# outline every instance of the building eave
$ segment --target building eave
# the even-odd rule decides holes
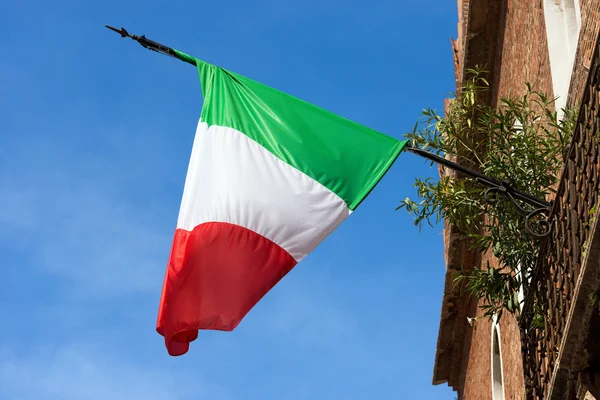
[[[433,375],[433,385],[447,383],[456,390],[458,390],[460,371],[463,367],[463,351],[470,342],[467,337],[471,328],[466,318],[471,305],[468,298],[459,292],[453,282],[456,274],[463,266],[472,267],[477,260],[467,249],[454,226],[446,224],[444,230],[446,273]],[[462,86],[467,69],[483,65],[489,73],[491,90],[485,93],[484,102],[491,103],[494,98],[497,79],[494,73],[496,66],[497,53],[501,53],[504,25],[504,21],[499,17],[506,6],[506,0],[457,0],[459,18],[457,40],[452,42],[457,93]],[[440,169],[440,176],[448,172]]]

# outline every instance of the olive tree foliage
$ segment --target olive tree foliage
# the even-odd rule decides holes
[[[407,136],[415,147],[430,151],[543,199],[554,194],[560,176],[575,123],[575,113],[570,109],[564,109],[562,120],[557,118],[552,99],[527,84],[523,95],[501,99],[495,109],[481,100],[489,88],[484,69],[470,69],[464,85],[451,101],[443,117],[431,109],[424,110],[422,119]],[[405,208],[415,219],[415,225],[420,227],[426,223],[432,226],[442,219],[455,226],[472,251],[494,254],[500,265],[465,266],[455,280],[462,290],[484,301],[482,306],[485,316],[501,316],[504,310],[518,315],[520,310],[518,292],[522,282],[527,282],[537,255],[538,243],[525,229],[523,215],[513,203],[498,195],[492,203],[485,200],[487,187],[470,178],[456,178],[454,174],[438,178],[415,179],[418,199],[405,199],[398,208]],[[522,208],[531,209],[530,205],[519,203]]]

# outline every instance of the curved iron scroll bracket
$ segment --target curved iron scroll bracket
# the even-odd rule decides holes
[[[519,213],[524,219],[526,231],[532,236],[538,239],[545,237],[551,232],[549,218],[550,211],[552,203],[512,187],[506,182],[500,181],[465,167],[428,151],[410,146],[405,147],[410,152],[430,160],[475,179],[475,181],[489,187],[484,193],[484,200],[489,204],[497,204],[499,195],[511,202]],[[524,207],[525,203],[529,207]]]
[[[512,194],[510,190],[503,186],[493,186],[484,191],[484,199],[489,204],[496,204],[498,200],[498,195],[502,195],[503,197],[511,202],[517,211],[525,220],[525,228],[530,235],[536,238],[540,239],[548,235],[551,231],[550,224],[548,219],[549,215],[550,207],[525,208]],[[479,179],[475,180],[482,183]]]

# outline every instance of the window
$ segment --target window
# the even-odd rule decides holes
[[[522,265],[520,262],[517,266],[515,273],[516,277],[519,281],[518,299],[519,305],[519,309],[521,312],[525,301],[524,291],[525,279],[527,279],[527,283],[529,283],[531,279],[530,274],[532,267],[527,265],[524,270]],[[513,126],[513,130],[515,131],[515,135],[523,135],[523,126],[521,120],[515,119]]]
[[[531,279],[529,272],[531,268],[527,268],[524,272],[521,262],[517,265],[516,276],[519,281],[518,299],[519,305],[519,311],[522,311],[524,304],[525,297],[524,292],[525,279],[527,279],[527,283],[529,283]]]
[[[581,22],[579,0],[544,0],[544,15],[546,26],[546,33],[547,37],[551,72],[554,95],[557,99],[555,105],[559,118],[563,116],[561,110],[566,104],[577,46]]]
[[[491,372],[492,370],[492,400],[504,400],[503,378],[502,363],[500,340],[499,327],[495,318],[494,319],[492,325],[492,349],[491,353],[492,359]]]

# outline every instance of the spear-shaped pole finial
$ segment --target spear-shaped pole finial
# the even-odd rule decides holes
[[[125,28],[118,29],[114,27],[107,25],[105,25],[105,27],[111,30],[120,34],[122,38],[123,37],[128,37],[132,36],[125,30]]]
[[[151,40],[142,35],[141,36],[130,34],[125,28],[121,27],[120,29],[107,25],[105,27],[119,34],[124,38],[128,37],[136,41],[145,48],[162,54],[177,58],[176,52],[172,48],[157,42]]]

